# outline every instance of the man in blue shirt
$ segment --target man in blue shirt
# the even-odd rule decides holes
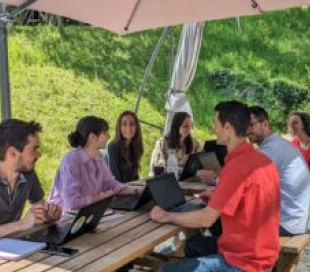
[[[248,136],[251,142],[256,143],[258,146],[259,151],[263,153],[271,159],[277,167],[280,175],[281,203],[280,235],[285,236],[290,236],[300,234],[307,232],[309,219],[310,197],[310,179],[308,167],[301,154],[292,146],[290,142],[282,138],[277,134],[272,131],[267,112],[262,108],[257,106],[249,107],[251,115],[251,121],[248,132]]]

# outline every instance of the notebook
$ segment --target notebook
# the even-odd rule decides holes
[[[33,242],[10,238],[3,238],[1,239],[0,240],[0,259],[11,260],[18,260],[23,258],[46,247],[46,243],[40,242]]]

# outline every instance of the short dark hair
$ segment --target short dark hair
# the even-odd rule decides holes
[[[261,122],[266,120],[269,121],[269,117],[268,114],[264,108],[257,106],[253,106],[249,107],[250,114],[254,115],[257,120]]]
[[[39,123],[32,121],[28,122],[16,119],[6,119],[0,123],[0,161],[4,161],[6,152],[9,147],[14,147],[21,153],[28,142],[28,136],[33,135],[42,131],[42,127]]]
[[[215,111],[218,112],[218,118],[223,126],[226,122],[230,123],[235,130],[236,136],[240,137],[244,137],[247,135],[247,131],[250,123],[250,115],[249,108],[244,104],[240,102],[236,101],[228,101],[224,102],[221,102],[215,106]]]
[[[101,118],[94,116],[88,116],[81,118],[78,122],[76,128],[76,130],[72,132],[68,135],[68,140],[71,146],[73,147],[77,147],[79,146],[84,147],[86,144],[90,133],[93,133],[98,136],[102,133],[108,131],[109,127],[107,121]]]

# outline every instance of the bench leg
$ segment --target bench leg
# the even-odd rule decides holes
[[[299,255],[286,253],[281,253],[278,261],[276,265],[276,269],[273,271],[280,272],[296,272],[297,264],[299,260]]]

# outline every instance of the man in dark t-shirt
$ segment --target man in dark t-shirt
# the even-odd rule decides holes
[[[44,201],[44,194],[37,176],[34,170],[35,163],[40,156],[39,147],[39,138],[38,134],[41,130],[41,126],[33,121],[29,122],[13,119],[8,119],[0,123],[0,237],[4,236],[17,231],[29,229],[35,223],[51,222],[59,219],[61,215],[61,209],[57,206],[53,204],[49,204]],[[23,219],[21,219],[25,205],[28,200],[31,204],[31,208]]]

